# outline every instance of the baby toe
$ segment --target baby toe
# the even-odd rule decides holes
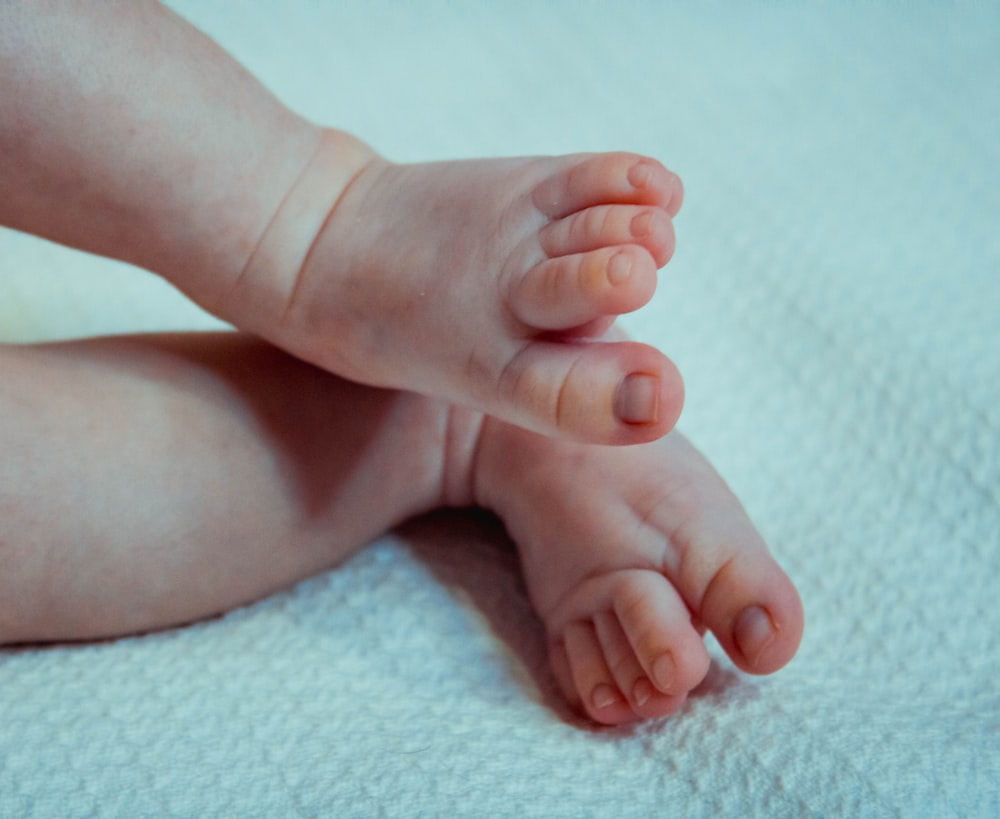
[[[725,562],[709,583],[701,607],[701,616],[732,660],[744,671],[757,674],[768,674],[778,670],[789,662],[800,646],[804,625],[804,618],[801,600],[791,581],[770,555],[747,555]]]
[[[678,177],[656,160],[634,154],[620,152],[600,154],[572,159],[561,169],[540,183],[534,190],[532,199],[536,207],[549,218],[561,218],[586,208],[608,204],[657,205],[675,214],[680,200],[675,203],[680,189]]]
[[[664,206],[671,217],[676,217],[683,203],[684,195],[684,187],[681,178],[677,175],[670,172],[672,177],[671,184],[671,192],[669,201]]]
[[[592,623],[583,621],[570,623],[564,631],[563,645],[574,692],[573,698],[593,720],[602,724],[615,725],[634,720],[635,715],[619,689],[605,659],[604,654]]]
[[[683,405],[683,383],[674,364],[655,348],[632,342],[575,343],[534,341],[526,344],[508,361],[498,379],[497,407],[483,406],[484,410],[525,428],[550,436],[589,443],[621,445],[651,441],[666,435],[676,422]]]
[[[538,329],[555,331],[566,330],[590,323],[604,316],[623,314],[640,308],[653,297],[657,278],[655,261],[644,248],[638,246],[605,247],[589,252],[548,259],[527,271],[511,289],[508,300],[509,307],[521,322]]]
[[[648,679],[663,693],[683,697],[703,680],[709,668],[710,658],[701,637],[691,621],[690,612],[680,594],[663,575],[653,571],[635,570],[620,574],[614,593],[613,606],[617,620],[634,656]]]
[[[548,223],[539,231],[539,240],[544,251],[551,257],[581,253],[606,247],[630,244],[640,245],[650,253],[657,267],[665,265],[672,255],[675,247],[675,237],[672,220],[667,211],[660,207],[619,205],[604,205],[585,209]]]
[[[612,612],[602,612],[594,616],[595,630],[608,667],[615,680],[618,689],[625,697],[636,716],[645,719],[667,716],[675,711],[685,699],[686,693],[677,694],[665,693],[652,682],[636,655],[616,615]]]
[[[700,623],[710,629],[732,660],[744,671],[761,674],[772,673],[786,664],[795,653],[801,641],[804,625],[802,604],[794,585],[772,556],[738,500],[718,476],[704,467],[694,470],[682,489],[675,491],[655,514],[661,531],[668,532],[674,558],[667,558],[667,572]],[[683,448],[678,457],[700,459],[693,447],[679,439],[674,444]]]

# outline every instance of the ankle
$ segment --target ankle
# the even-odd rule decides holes
[[[482,414],[453,404],[447,411],[441,457],[440,505],[455,508],[484,505],[481,501],[478,479],[481,444],[489,420]]]
[[[254,244],[242,269],[225,291],[214,303],[205,306],[214,314],[244,329],[269,337],[284,315],[294,296],[299,276],[320,233],[349,186],[359,173],[378,156],[372,148],[346,132],[326,128],[319,130],[310,154],[304,156],[300,170],[275,207],[273,215]]]

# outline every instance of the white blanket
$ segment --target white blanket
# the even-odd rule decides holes
[[[35,815],[984,816],[1000,816],[1000,159],[1000,7],[990,3],[719,4],[630,3],[190,3],[176,6],[233,52],[297,110],[357,133],[397,160],[624,148],[657,155],[682,175],[688,188],[674,256],[652,305],[624,322],[633,333],[672,354],[685,376],[689,395],[681,425],[732,484],[803,594],[808,624],[800,654],[784,672],[762,679],[740,674],[717,647],[707,681],[676,716],[631,729],[597,730],[565,709],[549,674],[540,627],[526,601],[514,555],[491,523],[454,514],[423,521],[382,538],[344,567],[217,620],[170,632],[88,646],[0,652],[0,816]],[[0,340],[216,325],[153,276],[0,230]]]

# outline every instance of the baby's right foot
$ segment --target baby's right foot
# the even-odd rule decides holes
[[[793,584],[771,555],[734,494],[700,453],[677,432],[651,443],[629,448],[587,446],[541,436],[487,418],[480,426],[469,481],[475,502],[495,510],[518,545],[530,597],[547,630],[552,671],[568,699],[598,723],[613,724],[664,716],[676,711],[709,670],[709,657],[701,634],[710,629],[734,663],[749,673],[770,674],[785,665],[796,652],[803,632],[803,607]]]
[[[357,382],[433,394],[541,433],[593,443],[630,444],[658,439],[672,428],[680,412],[684,389],[671,361],[651,347],[627,341],[596,342],[619,315],[642,307],[655,292],[657,269],[668,261],[675,247],[672,222],[683,197],[679,179],[655,160],[625,153],[404,165],[389,163],[349,136],[331,130],[267,228],[250,261],[217,313],[309,361]]]

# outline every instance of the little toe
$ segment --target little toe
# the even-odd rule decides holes
[[[482,409],[518,425],[542,434],[589,443],[620,445],[648,442],[663,437],[674,427],[683,405],[683,382],[674,364],[655,348],[633,342],[578,343],[534,341],[523,346],[507,363],[497,382],[497,406]]]
[[[672,220],[666,209],[650,206],[604,205],[585,209],[548,223],[539,232],[540,245],[550,257],[581,253],[605,247],[630,244],[641,245],[650,253],[657,267],[661,267],[669,261],[675,249],[675,237]]]
[[[657,282],[656,265],[648,251],[638,246],[605,247],[589,252],[548,259],[527,271],[512,288],[508,300],[509,306],[520,321],[532,327],[545,330],[566,330],[586,324],[604,316],[623,314],[640,308],[652,298]]]
[[[565,652],[576,697],[585,712],[593,719],[602,724],[615,725],[634,720],[635,715],[619,689],[607,664],[593,625],[588,622],[574,622],[567,626],[564,633]]]
[[[606,204],[657,205],[674,214],[679,207],[680,179],[656,160],[634,154],[620,152],[600,154],[580,158],[539,184],[533,192],[533,202],[540,211],[551,218],[561,218],[580,210]]]

